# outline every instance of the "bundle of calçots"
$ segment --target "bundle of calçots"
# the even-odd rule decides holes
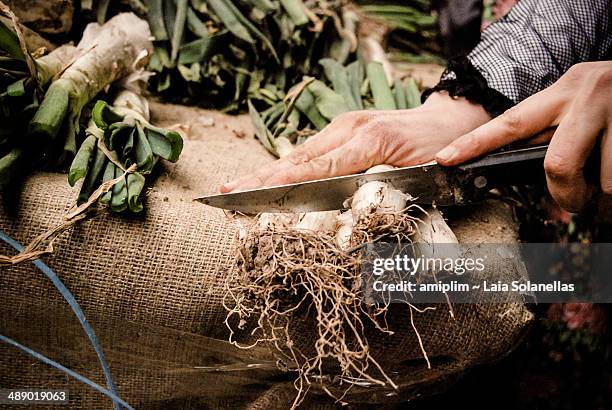
[[[236,257],[236,270],[227,279],[224,305],[229,312],[226,322],[231,332],[230,341],[243,348],[251,348],[260,343],[268,343],[277,357],[279,367],[293,370],[296,378],[294,385],[298,392],[291,408],[299,406],[312,385],[316,384],[340,403],[353,386],[365,383],[397,389],[395,374],[379,361],[383,347],[371,340],[390,340],[398,330],[404,347],[408,349],[410,339],[400,333],[411,328],[392,329],[386,319],[391,310],[389,295],[381,294],[378,303],[373,303],[363,270],[368,267],[363,247],[379,242],[411,244],[421,252],[434,252],[433,244],[457,243],[457,239],[438,210],[433,208],[425,209],[410,202],[415,199],[386,182],[372,181],[361,186],[345,203],[347,211],[336,210],[295,214],[261,213],[252,224],[243,225],[240,234],[240,251]],[[412,305],[409,299],[404,299],[409,314],[402,318],[409,323],[415,334],[427,368],[431,368],[431,363],[414,319],[417,314],[437,308]],[[386,172],[395,168],[386,164],[369,168],[366,173]],[[238,342],[246,333],[258,341],[247,346]],[[311,330],[306,336],[295,329],[306,326]],[[454,314],[450,305],[450,315]]]
[[[147,0],[147,17],[156,40],[154,54],[148,69],[160,74],[153,79],[153,91],[169,97],[179,97],[229,111],[244,108],[247,98],[268,101],[277,101],[290,86],[306,75],[318,70],[316,62],[323,57],[330,57],[342,63],[346,62],[357,47],[356,30],[357,16],[354,11],[341,7],[341,0],[256,0]]]
[[[269,151],[276,156],[281,157],[289,153],[295,144],[300,144],[309,136],[319,131],[337,116],[345,112],[364,109],[379,109],[388,110],[414,108],[420,105],[420,91],[414,79],[409,77],[404,81],[397,79],[393,81],[386,76],[382,64],[374,61],[367,63],[359,59],[345,66],[332,59],[323,59],[319,62],[326,76],[320,80],[305,76],[303,81],[293,87],[283,99],[258,112],[253,104],[248,105],[256,136]]]
[[[140,212],[143,208],[141,196],[145,183],[145,176],[151,173],[159,158],[174,162],[178,160],[183,144],[182,138],[178,133],[153,126],[149,122],[149,107],[146,99],[134,91],[122,90],[115,98],[112,106],[101,100],[97,102],[93,110],[91,122],[86,131],[87,137],[82,144],[71,165],[68,177],[69,182],[72,187],[79,179],[84,178],[77,201],[79,205],[87,202],[91,195],[102,183],[120,178],[114,186],[99,199],[101,203],[108,204],[111,210],[118,212],[128,210],[132,212]],[[133,166],[134,170],[125,172]]]

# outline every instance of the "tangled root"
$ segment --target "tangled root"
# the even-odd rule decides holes
[[[389,305],[366,305],[361,282],[361,245],[374,241],[410,240],[416,231],[418,219],[406,213],[375,213],[358,216],[351,237],[351,250],[342,250],[335,244],[333,232],[320,232],[297,230],[284,224],[269,224],[264,228],[253,229],[242,239],[241,248],[236,261],[238,267],[236,276],[227,279],[224,305],[228,311],[226,323],[231,332],[230,341],[241,348],[249,348],[261,343],[273,345],[280,367],[298,373],[294,384],[298,392],[292,407],[297,407],[303,400],[313,382],[317,382],[329,395],[340,401],[330,390],[331,383],[340,381],[349,385],[363,383],[397,387],[372,355],[364,329],[368,327],[387,334],[392,334],[384,320]],[[246,346],[236,340],[243,339],[247,331],[252,344]],[[310,329],[305,335],[303,329]]]

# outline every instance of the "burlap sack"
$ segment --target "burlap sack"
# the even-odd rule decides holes
[[[204,139],[186,143],[182,161],[165,169],[148,196],[145,214],[134,219],[107,214],[80,224],[56,241],[56,252],[45,259],[74,294],[99,337],[107,357],[121,397],[137,408],[288,408],[294,395],[291,375],[276,369],[273,356],[264,348],[243,351],[228,344],[222,300],[224,276],[231,274],[237,245],[235,224],[221,211],[191,201],[197,195],[214,192],[219,184],[238,175],[248,173],[272,159],[253,139],[232,136],[232,128],[247,128],[244,117],[229,125],[206,129]],[[434,368],[427,369],[405,309],[399,308],[389,317],[395,336],[372,335],[370,344],[402,389],[398,392],[383,388],[353,388],[345,400],[357,403],[383,403],[403,400],[441,388],[468,367],[499,358],[515,345],[532,316],[522,304],[455,306],[453,320],[446,307],[414,317]],[[102,373],[93,351],[73,314],[50,282],[29,263],[2,269],[0,280],[0,333],[9,336],[104,385]],[[0,228],[23,244],[59,223],[75,197],[75,191],[67,186],[65,175],[40,174],[27,179],[17,208],[5,198],[0,216]],[[12,347],[0,344],[0,387],[68,389],[72,406],[76,408],[111,408],[110,400]],[[467,243],[484,240],[494,242],[514,241],[516,233],[509,224],[509,210],[502,205],[485,204],[456,218],[453,225],[460,240]],[[305,408],[333,402],[314,387]],[[161,125],[182,121],[169,115]],[[0,253],[11,253],[7,246],[0,246]],[[300,332],[308,338],[309,328]]]

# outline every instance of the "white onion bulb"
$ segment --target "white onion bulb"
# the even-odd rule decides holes
[[[350,210],[337,216],[337,223],[338,229],[337,229],[335,238],[336,244],[340,249],[348,249],[350,246],[350,241],[353,229],[353,216]]]
[[[311,212],[300,215],[300,221],[296,224],[295,228],[299,230],[324,231],[334,231],[336,227],[337,223],[336,217],[340,214],[340,211],[323,211],[319,212]]]
[[[378,181],[373,181],[365,184],[357,190],[353,197],[351,204],[351,209],[355,212],[372,212],[378,210],[393,212],[398,212],[404,210],[409,196],[396,189],[392,188],[389,184]]]

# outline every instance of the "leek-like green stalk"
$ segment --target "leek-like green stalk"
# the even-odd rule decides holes
[[[395,101],[390,86],[389,88],[388,80],[383,67],[383,64],[374,61],[367,64],[366,68],[367,76],[374,100],[375,107],[378,109],[387,110],[392,110],[396,109]]]
[[[80,178],[85,178],[78,197],[77,204],[86,203],[91,194],[104,182],[122,176],[125,170],[136,163],[136,170],[125,177],[100,199],[104,203],[108,203],[113,211],[122,212],[128,209],[132,212],[139,212],[143,210],[141,195],[145,185],[145,176],[152,171],[159,158],[174,162],[178,160],[184,144],[179,133],[153,126],[149,122],[149,107],[146,99],[133,91],[123,90],[116,97],[112,106],[103,101],[98,101],[94,107],[90,124],[86,131],[87,137],[76,154],[68,175],[69,184],[73,186]]]

